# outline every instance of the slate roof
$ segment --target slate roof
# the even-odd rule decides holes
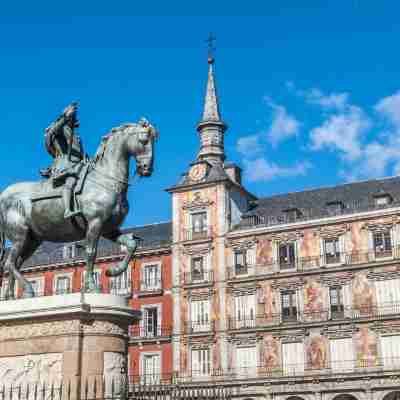
[[[123,233],[132,233],[143,240],[139,243],[139,250],[151,250],[171,245],[172,239],[172,222],[164,222],[153,224],[123,229]],[[65,243],[58,243],[44,242],[31,258],[23,265],[23,269],[41,265],[47,265],[67,262],[77,260],[84,258],[84,250],[78,243],[74,257],[70,258],[66,258],[64,254]],[[120,245],[105,239],[99,240],[98,257],[103,257],[122,254]]]
[[[272,225],[293,222],[293,218],[288,215],[287,210],[298,210],[298,215],[296,221],[320,218],[341,214],[348,214],[385,207],[400,206],[400,177],[391,177],[389,178],[377,179],[340,185],[332,187],[327,187],[261,198],[254,203],[252,208],[248,212],[244,214],[238,228],[245,228],[256,225]],[[375,200],[377,196],[381,196],[386,194],[389,195],[392,201],[386,206],[377,206]],[[329,206],[330,204],[339,202],[342,204],[342,208]]]

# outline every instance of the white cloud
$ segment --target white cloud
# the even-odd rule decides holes
[[[325,94],[318,88],[312,88],[308,90],[303,90],[297,89],[293,82],[289,81],[290,82],[286,82],[286,86],[289,91],[298,97],[304,98],[307,103],[320,106],[323,110],[342,110],[348,106],[349,98],[349,93],[345,92],[339,93],[334,92],[329,94]]]
[[[267,103],[272,110],[272,120],[269,130],[268,128],[267,136],[274,147],[282,141],[294,136],[298,135],[300,127],[300,123],[293,115],[289,114],[285,107],[281,105],[276,104],[268,98],[266,98]]]
[[[370,128],[371,124],[368,117],[361,108],[354,106],[348,106],[348,110],[338,113],[329,115],[325,121],[319,126],[310,130],[311,149],[316,151],[326,149],[333,151],[338,150],[345,159],[350,160],[355,160],[361,157],[362,151],[362,139],[365,132]]]
[[[253,135],[245,136],[238,139],[236,147],[237,151],[246,157],[251,157],[259,153],[263,150],[263,147],[260,141],[260,136],[256,134]]]
[[[311,163],[307,162],[300,162],[291,167],[284,167],[280,166],[275,163],[267,161],[265,158],[258,158],[254,160],[244,160],[245,170],[246,175],[247,179],[251,182],[264,181],[269,181],[279,177],[287,177],[302,176],[306,174],[308,170],[312,167]]]
[[[382,99],[375,105],[375,110],[389,120],[397,129],[400,129],[400,91],[391,96],[386,97]]]

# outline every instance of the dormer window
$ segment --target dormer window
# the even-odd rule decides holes
[[[76,251],[76,245],[74,244],[68,244],[64,246],[63,251],[63,255],[64,259],[70,259],[75,257]]]
[[[374,196],[375,206],[378,207],[383,207],[389,205],[392,201],[392,197],[389,195],[391,194],[382,194]]]
[[[295,222],[300,218],[302,217],[302,214],[300,210],[296,208],[291,208],[293,209],[288,209],[283,211],[285,215],[286,222],[292,223],[290,222]]]
[[[343,202],[339,201],[335,201],[326,203],[326,204],[329,214],[334,215],[341,214],[344,208],[344,206]]]

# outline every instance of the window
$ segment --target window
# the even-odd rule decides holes
[[[155,306],[156,307],[145,307],[143,311],[144,335],[145,337],[150,338],[159,336],[160,332],[160,325],[159,325],[161,321],[159,321],[159,307]]]
[[[1,288],[1,299],[9,300],[9,297],[6,298],[7,291],[9,286],[9,282],[8,279],[3,279],[2,285]],[[17,295],[17,285],[15,281],[14,290],[14,296],[16,299]],[[11,295],[10,292],[9,295]]]
[[[279,261],[280,269],[283,270],[291,269],[295,268],[295,243],[287,243],[285,244],[280,244],[279,247]]]
[[[207,232],[207,213],[205,212],[198,212],[200,213],[195,213],[191,215],[192,223],[192,239],[201,238],[205,236]]]
[[[304,374],[304,346],[302,342],[296,342],[292,343],[282,343],[282,354],[283,370],[285,375],[289,376],[293,376],[300,375]]]
[[[236,250],[234,253],[235,273],[235,275],[238,275],[247,274],[247,254],[246,250],[240,249],[242,250]]]
[[[300,210],[296,208],[292,209],[285,210],[283,211],[285,215],[286,219],[286,222],[291,223],[291,222],[295,222],[300,218],[302,217],[302,214]]]
[[[388,194],[384,194],[386,195],[375,196],[375,206],[378,207],[383,207],[391,203],[392,201],[392,199],[390,195]]]
[[[373,232],[373,248],[374,246],[375,257],[388,257],[392,256],[392,247],[391,234],[389,230],[385,231]]]
[[[202,257],[196,257],[192,258],[192,266],[191,270],[192,280],[193,282],[198,281],[202,281],[205,279],[204,262],[204,258]]]
[[[327,206],[328,212],[330,215],[336,215],[341,214],[344,208],[344,204],[342,202],[338,201],[333,201],[335,202],[329,202],[325,205]]]
[[[160,358],[160,354],[156,353],[143,353],[142,356],[142,373],[141,380],[143,384],[159,384],[161,376],[160,365],[161,367]]]
[[[209,377],[211,370],[211,364],[210,349],[206,348],[202,349],[193,349],[191,352],[191,357],[192,377]]]
[[[294,290],[292,291],[281,292],[282,320],[283,321],[297,321],[297,298],[296,293]]]
[[[94,280],[95,282],[96,288],[101,288],[101,270],[94,270],[93,273]],[[82,274],[82,286],[85,285],[86,271],[85,269]]]
[[[55,290],[56,295],[66,294],[71,292],[71,280],[69,276],[58,276],[60,277],[56,277],[56,281]]]
[[[63,257],[66,259],[74,258],[75,257],[76,249],[76,245],[74,244],[68,244],[64,246],[63,251]]]
[[[340,248],[339,238],[330,238],[324,240],[324,248],[325,260],[326,264],[335,264],[340,263],[341,259]]]
[[[157,290],[161,289],[160,268],[161,267],[157,264],[153,264],[155,265],[148,265],[144,266],[142,271],[143,275],[142,284],[141,290],[146,291],[150,291]]]
[[[241,377],[255,377],[257,372],[257,356],[256,345],[251,347],[238,347],[236,350],[236,358],[237,374]]]
[[[400,313],[400,278],[386,280],[380,281],[376,281],[375,283],[378,307],[378,312],[380,315],[395,314]]]
[[[342,287],[340,286],[334,286],[329,288],[330,302],[330,314],[332,319],[339,319],[344,317],[344,309],[343,300]]]
[[[400,365],[400,336],[382,336],[381,339],[382,359],[384,368],[389,369],[398,369]]]
[[[330,339],[330,350],[331,370],[334,372],[348,372],[353,370],[354,362],[353,345],[352,338],[342,338],[338,339]]]
[[[28,281],[32,286],[33,292],[34,292],[34,296],[43,296],[44,294],[44,278],[42,277],[39,277],[35,278],[29,278],[27,279]]]
[[[256,299],[255,294],[250,294],[248,295],[241,295],[235,297],[235,313],[236,325],[235,323],[236,328],[246,328],[255,327],[255,323],[256,315],[255,316],[256,308]]]
[[[129,266],[128,269],[118,276],[110,278],[110,289],[111,294],[124,296],[125,295],[130,295],[131,291],[132,284],[131,277],[131,269]]]
[[[211,326],[210,325],[210,303],[208,299],[206,300],[196,300],[191,302],[191,325],[192,331],[196,332],[201,331],[209,331]]]

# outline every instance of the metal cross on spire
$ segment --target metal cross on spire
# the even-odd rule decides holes
[[[208,61],[211,65],[214,61],[214,56],[215,48],[214,43],[216,39],[216,37],[210,32],[208,39],[205,40],[205,41],[208,45]]]

